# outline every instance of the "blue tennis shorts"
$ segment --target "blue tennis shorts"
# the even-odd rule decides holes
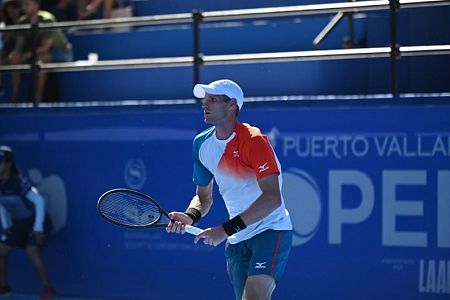
[[[11,247],[24,248],[29,245],[34,245],[39,247],[42,245],[39,245],[32,235],[34,223],[34,215],[26,219],[20,220],[13,220],[11,228],[11,234],[7,234],[3,233],[0,242],[1,243],[11,246]],[[44,232],[47,233],[51,230],[51,222],[50,217],[46,216],[44,224]]]
[[[283,231],[273,230],[266,230],[250,239],[234,244],[226,244],[225,254],[227,263],[227,271],[233,284],[236,299],[241,300],[246,281],[249,276],[265,274],[273,277],[276,283],[280,279],[287,263],[292,244],[292,230]]]

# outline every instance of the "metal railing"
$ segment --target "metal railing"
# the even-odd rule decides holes
[[[186,57],[174,57],[108,60],[92,62],[88,61],[80,61],[60,63],[41,63],[34,60],[31,64],[9,65],[0,66],[0,71],[32,71],[34,77],[41,70],[57,72],[93,70],[104,70],[130,68],[147,68],[193,66],[194,70],[193,79],[194,84],[200,81],[200,67],[211,65],[257,63],[264,62],[276,62],[368,58],[390,58],[391,92],[393,96],[398,96],[397,77],[397,59],[401,56],[446,55],[450,54],[450,45],[416,46],[400,47],[397,43],[397,11],[402,8],[411,8],[450,5],[450,0],[377,0],[369,1],[306,5],[233,10],[185,13],[124,18],[49,23],[33,25],[29,24],[0,27],[0,31],[30,30],[37,35],[37,30],[74,28],[81,29],[115,28],[126,27],[186,24],[193,24],[193,55]],[[217,55],[202,55],[200,48],[200,23],[223,21],[296,16],[339,13],[352,13],[376,10],[389,10],[390,22],[390,43],[389,47],[302,51]]]

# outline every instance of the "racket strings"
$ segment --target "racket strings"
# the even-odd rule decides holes
[[[128,193],[110,193],[112,194],[105,196],[99,205],[100,212],[107,218],[117,223],[128,226],[143,226],[150,225],[157,222],[161,216],[161,211],[159,207],[153,203],[136,195]]]

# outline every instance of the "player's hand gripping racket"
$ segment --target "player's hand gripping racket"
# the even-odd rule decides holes
[[[97,203],[97,208],[99,213],[104,219],[113,224],[123,227],[136,229],[143,228],[166,227],[171,221],[168,214],[154,199],[147,195],[137,191],[122,188],[110,190],[101,195]],[[202,229],[189,225],[185,225],[185,232],[196,235],[202,231]]]

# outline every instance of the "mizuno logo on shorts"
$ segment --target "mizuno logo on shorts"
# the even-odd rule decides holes
[[[256,262],[255,267],[255,269],[264,269],[266,268],[265,264],[267,263],[265,262]]]

